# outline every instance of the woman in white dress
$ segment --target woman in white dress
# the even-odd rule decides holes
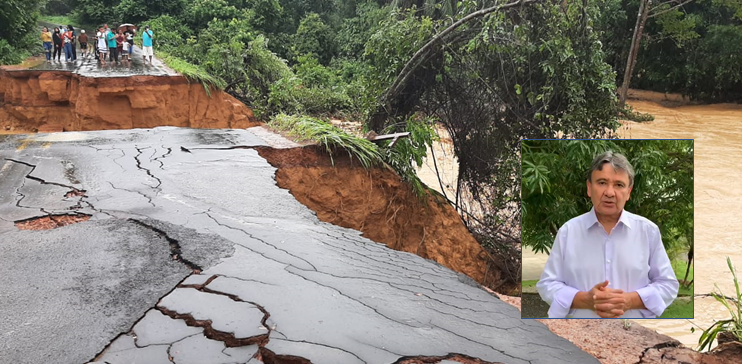
[[[107,43],[105,37],[105,32],[103,28],[101,27],[97,33],[96,36],[98,49],[100,57],[101,64],[105,65],[106,61],[105,60],[108,53],[108,48]]]

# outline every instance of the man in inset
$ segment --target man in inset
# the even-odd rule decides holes
[[[142,35],[142,46],[143,58],[146,63],[147,57],[149,55],[149,63],[152,64],[153,53],[152,42],[153,34],[148,25],[147,25]]]
[[[594,207],[588,212],[570,220],[559,229],[545,268],[537,285],[541,298],[550,305],[548,316],[554,318],[658,318],[677,296],[679,285],[662,242],[658,226],[647,219],[623,209],[630,196],[633,186],[635,173],[632,166],[623,155],[609,151],[596,157],[587,176],[587,193]]]

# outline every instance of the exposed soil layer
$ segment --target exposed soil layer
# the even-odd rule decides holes
[[[680,342],[666,335],[661,334],[637,324],[633,324],[627,329],[621,320],[537,319],[548,327],[551,331],[573,343],[581,349],[596,357],[602,364],[738,364],[742,355],[742,345],[738,342],[721,344],[709,353],[700,353],[688,348],[682,347]],[[499,298],[521,310],[521,298],[497,294]]]
[[[285,149],[258,148],[259,154],[277,169],[276,178],[278,186],[289,190],[297,200],[315,212],[320,220],[341,226],[361,231],[365,237],[388,246],[393,249],[413,253],[471,277],[481,284],[496,290],[508,291],[511,287],[503,285],[503,278],[499,266],[470,234],[457,213],[442,197],[429,193],[421,200],[393,170],[379,167],[367,170],[343,152],[333,155],[331,159],[327,152],[315,145],[301,148]]]
[[[65,71],[40,71],[20,70],[9,67],[0,67],[0,130],[32,132],[76,131],[145,128],[160,126],[171,126],[201,128],[244,128],[259,125],[251,110],[233,97],[221,91],[211,91],[211,98],[200,83],[190,84],[185,77],[167,77],[145,76],[92,78]]]
[[[89,220],[91,216],[86,214],[78,214],[74,215],[49,215],[16,222],[15,225],[19,230],[47,230],[65,226]]]

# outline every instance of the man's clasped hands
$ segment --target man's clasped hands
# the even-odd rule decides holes
[[[609,281],[607,280],[595,285],[589,292],[579,292],[575,298],[573,308],[584,308],[594,310],[602,318],[616,318],[622,315],[631,308],[631,298],[620,289],[613,289],[608,287]]]

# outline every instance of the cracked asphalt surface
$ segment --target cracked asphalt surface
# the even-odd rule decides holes
[[[312,212],[275,184],[274,169],[251,147],[266,146],[266,141],[246,130],[200,130],[165,127],[155,129],[0,136],[0,272],[8,283],[0,292],[0,363],[7,363],[292,363],[394,363],[419,356],[455,359],[454,354],[488,363],[598,363],[596,359],[554,334],[538,321],[520,319],[520,311],[485,291],[467,277],[412,254],[395,251],[360,236],[360,232],[320,222]],[[49,214],[90,214],[90,221],[46,231],[18,231],[13,222]],[[70,191],[85,191],[83,196],[64,197]]]

